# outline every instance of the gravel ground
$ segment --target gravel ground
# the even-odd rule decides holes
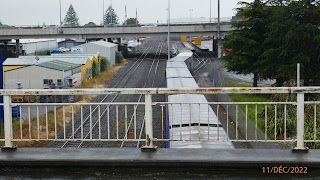
[[[160,60],[157,72],[155,74],[155,67],[158,61],[155,61],[148,80],[147,79],[153,60],[149,58],[144,59],[140,66],[136,70],[133,74],[134,68],[124,78],[123,77],[130,68],[139,59],[137,58],[128,60],[128,64],[121,68],[107,86],[110,87],[115,87],[116,84],[118,88],[143,88],[146,82],[146,88],[157,87],[166,87],[165,74],[166,60]],[[100,133],[102,139],[106,139],[109,135],[112,139],[116,138],[123,139],[125,134],[125,105],[119,105],[118,108],[114,105],[109,107],[109,117],[108,119],[107,112],[102,116],[100,122],[101,132],[98,131],[99,123],[92,129],[92,139],[98,138]],[[153,113],[154,123],[154,137],[161,137],[161,109],[158,107],[154,107]],[[80,147],[112,147],[119,148],[122,142],[84,142]],[[137,123],[136,134],[138,139],[144,114],[144,106],[138,106],[137,111],[137,118],[136,125]],[[115,102],[138,102],[140,95],[120,95],[116,97]],[[133,113],[133,105],[127,105],[127,125],[129,123]],[[75,114],[74,128],[80,127],[81,117],[81,113],[79,112]],[[90,115],[90,106],[83,106],[83,120]],[[158,95],[153,97],[153,101],[158,102],[165,101],[165,95]],[[72,123],[69,123],[66,129],[66,138],[70,137],[72,132]],[[52,142],[47,145],[47,147],[61,147],[63,143],[59,142]],[[98,120],[98,111],[92,113],[92,125]],[[130,138],[134,137],[133,123],[132,123],[129,130],[128,136]],[[131,143],[125,142],[122,147],[136,147],[138,143]],[[83,129],[84,137],[89,131],[90,123],[87,123]],[[158,47],[159,41],[150,42],[153,51]],[[112,95],[107,97],[103,102],[110,102],[116,96]],[[80,144],[79,142],[69,143],[67,147],[76,147]],[[100,102],[105,96],[98,96],[92,102]],[[101,106],[101,114],[107,109],[106,106]],[[157,147],[164,147],[164,143],[158,143]],[[58,135],[61,140],[64,136],[63,132]],[[143,131],[141,138],[142,140],[145,136]],[[77,137],[81,137],[81,132],[75,136]],[[144,102],[144,97],[143,95],[140,102]],[[92,112],[93,112],[95,106],[92,106]],[[139,144],[140,146],[144,144],[144,142]],[[154,78],[154,84],[152,87],[153,80]],[[117,124],[119,128],[117,132]],[[86,138],[90,140],[90,136]],[[118,112],[118,119],[117,116],[117,110]],[[90,118],[88,118],[89,122]]]
[[[193,75],[199,87],[213,87],[213,82],[208,72],[207,72],[205,67],[203,67]],[[226,132],[227,126],[227,119],[225,114],[226,112],[220,105],[219,110],[219,119],[222,125]],[[229,136],[231,139],[235,139],[235,127],[233,127],[233,125],[229,119]],[[250,148],[250,146],[246,143],[234,143],[232,144],[236,147],[234,148]],[[213,95],[205,95],[205,96],[209,103],[210,102],[217,102],[217,100],[215,96]],[[215,105],[211,105],[213,110],[217,115],[217,106]],[[239,138],[241,138],[244,136],[239,133]]]

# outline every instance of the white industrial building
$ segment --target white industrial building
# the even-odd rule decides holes
[[[39,89],[48,88],[53,84],[59,87],[66,86],[73,86],[74,82],[73,81],[81,77],[81,65],[77,64],[55,60],[51,61],[42,63],[35,63],[32,65],[25,66],[20,68],[9,70],[4,72],[4,81],[5,79],[4,85],[5,89],[17,89],[20,83],[23,89]]]
[[[95,41],[97,42],[92,42],[88,43],[73,47],[72,49],[81,49],[82,53],[87,54],[94,54],[99,53],[101,57],[106,57],[111,65],[115,64],[115,56],[117,51],[118,53],[118,45],[116,44],[104,41]]]
[[[26,55],[33,54],[36,52],[45,51],[56,49],[58,48],[58,43],[56,39],[20,39],[20,43],[22,44],[22,54]]]

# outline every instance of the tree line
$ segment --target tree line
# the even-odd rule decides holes
[[[72,4],[71,4],[66,14],[65,18],[63,22],[63,26],[72,27],[79,26],[79,18]],[[111,25],[115,25],[119,24],[119,18],[117,14],[113,8],[111,7],[113,6],[109,6],[104,15],[103,20],[100,24],[106,26]],[[122,24],[127,25],[133,25],[140,22],[135,18],[129,18]],[[93,22],[90,22],[84,25],[85,26],[95,26],[97,25]]]
[[[243,21],[231,22],[234,29],[226,38],[222,44],[223,48],[227,50],[223,58],[226,62],[227,70],[242,74],[254,74],[254,80],[253,84],[256,88],[258,79],[276,79],[276,86],[282,86],[287,82],[297,77],[297,63],[301,63],[301,77],[304,86],[311,86],[320,85],[320,71],[318,70],[320,63],[320,13],[319,0],[297,0],[293,1],[289,0],[256,0],[252,3],[242,2],[238,3],[243,6],[237,9],[237,15]]]

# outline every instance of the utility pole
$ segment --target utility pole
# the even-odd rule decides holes
[[[170,56],[170,0],[168,0],[168,36],[167,40],[168,44],[168,59],[169,61],[171,57]]]
[[[138,12],[136,7],[136,26],[138,26],[138,18],[137,20],[138,16]]]
[[[125,4],[125,25],[127,25],[127,6]]]

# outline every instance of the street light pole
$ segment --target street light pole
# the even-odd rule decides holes
[[[210,0],[210,23],[212,23],[212,19],[211,21],[212,17],[211,19],[212,15],[212,8],[211,10],[212,4],[212,0]]]
[[[61,14],[61,0],[59,0],[60,14],[60,24],[59,22],[61,28],[62,25]]]
[[[190,13],[190,22],[192,25],[192,15],[193,9],[189,9]]]
[[[168,45],[168,60],[170,60],[170,0],[168,0],[168,39],[167,37]]]
[[[138,18],[137,20],[138,16],[138,12],[136,7],[136,26],[138,26]]]
[[[103,23],[101,24],[106,25],[104,24],[105,12],[105,0],[103,0]]]
[[[113,11],[111,14],[111,24],[113,24]],[[112,0],[111,1],[111,7],[113,10],[112,4],[113,6]]]
[[[217,38],[219,42],[220,39],[220,35],[221,37],[220,32],[220,0],[218,0],[218,37]]]

